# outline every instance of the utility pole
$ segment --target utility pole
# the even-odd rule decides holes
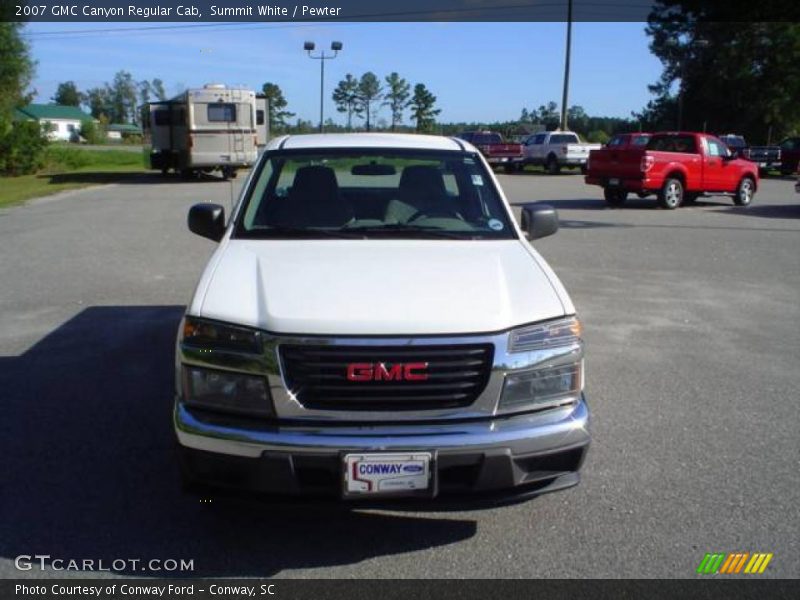
[[[570,73],[571,43],[572,17],[572,12],[573,4],[572,0],[568,0],[567,27],[566,43],[564,79],[562,100],[561,109],[561,118],[560,127],[563,131],[568,129],[567,109],[568,105],[569,77]]]

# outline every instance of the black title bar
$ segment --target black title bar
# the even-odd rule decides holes
[[[525,21],[559,22],[567,19],[569,0],[404,0],[395,2],[372,0],[302,0],[296,3],[279,0],[131,0],[2,0],[0,19],[10,21],[85,22],[129,22],[140,23],[163,22],[309,22],[332,21],[355,22],[490,21],[498,22]],[[695,10],[698,20],[729,21],[800,21],[800,3],[795,0],[763,0],[742,4],[734,1],[684,0],[572,0],[572,20],[577,21],[646,21],[655,7],[679,5]]]

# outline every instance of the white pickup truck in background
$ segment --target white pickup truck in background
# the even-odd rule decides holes
[[[554,131],[552,132],[541,132],[530,136],[523,142],[524,164],[540,165],[544,167],[549,174],[558,174],[562,167],[580,167],[584,172],[590,150],[601,149],[601,144],[582,143],[577,133],[566,131]]]

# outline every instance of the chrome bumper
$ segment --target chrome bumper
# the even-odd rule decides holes
[[[500,448],[507,449],[514,455],[549,453],[560,449],[589,444],[588,424],[589,416],[586,401],[582,399],[576,404],[529,414],[496,418],[488,421],[442,422],[422,424],[378,425],[339,425],[333,424],[256,426],[249,420],[198,413],[178,401],[174,413],[174,423],[179,443],[185,447],[221,454],[255,458],[266,452],[315,453],[338,454],[343,451],[358,451],[437,450],[441,452],[469,452]]]
[[[198,414],[178,402],[174,415],[184,475],[191,482],[282,495],[315,495],[341,497],[343,455],[348,452],[430,451],[433,456],[432,470],[435,474],[431,497],[443,494],[491,494],[495,496],[521,498],[564,489],[578,484],[580,469],[589,446],[588,409],[582,396],[578,403],[532,414],[498,418],[486,421],[391,425],[282,425],[257,427],[233,423],[230,418]]]

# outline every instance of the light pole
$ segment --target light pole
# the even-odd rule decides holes
[[[321,69],[320,74],[320,116],[319,129],[320,133],[324,133],[324,70],[325,60],[330,60],[335,58],[342,49],[342,43],[337,41],[331,42],[332,55],[327,55],[324,50],[319,54],[315,55],[311,53],[315,50],[315,43],[307,40],[304,44],[304,50],[307,51],[309,58],[320,60]]]
[[[572,13],[572,0],[568,0],[567,29],[565,59],[565,68],[563,89],[560,128],[563,130],[568,130],[567,108],[568,100],[569,78],[570,69],[571,47]]]

